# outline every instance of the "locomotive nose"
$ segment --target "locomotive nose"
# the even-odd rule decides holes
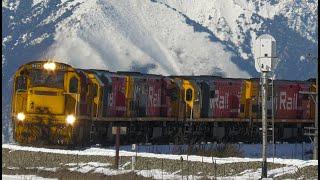
[[[54,114],[62,114],[64,113],[65,105],[65,98],[61,91],[60,89],[60,91],[56,89],[47,89],[49,88],[44,89],[40,87],[38,88],[33,88],[33,89],[29,91],[29,93],[27,101],[27,112],[30,113],[39,113],[44,114],[42,113],[49,114],[47,113]]]

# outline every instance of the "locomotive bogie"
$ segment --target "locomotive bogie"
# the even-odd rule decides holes
[[[80,137],[73,134],[79,129],[81,122],[78,118],[71,124],[66,122],[67,117],[63,115],[56,116],[48,115],[43,115],[27,114],[25,119],[22,121],[14,120],[14,136],[16,141],[22,144],[41,144],[46,145],[44,144],[63,145],[72,145],[75,143],[74,139],[78,139]]]

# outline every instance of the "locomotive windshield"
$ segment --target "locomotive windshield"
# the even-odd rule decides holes
[[[64,76],[65,72],[62,71],[48,72],[41,70],[35,70],[30,73],[31,78],[31,86],[34,87],[46,87],[63,88],[64,86]]]
[[[27,89],[27,85],[25,76],[18,76],[16,79],[16,83],[15,90],[26,90]]]

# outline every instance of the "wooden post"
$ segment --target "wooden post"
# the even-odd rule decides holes
[[[183,179],[183,157],[181,155],[180,159],[181,163],[181,179]]]
[[[133,172],[135,169],[135,165],[136,159],[134,158],[136,158],[133,154],[132,159],[131,166],[132,164],[131,169]],[[132,151],[136,151],[136,144],[132,144]]]

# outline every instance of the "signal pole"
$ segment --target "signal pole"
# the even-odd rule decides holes
[[[306,94],[310,95],[312,99],[315,104],[315,119],[314,128],[312,127],[308,127],[309,131],[312,130],[314,130],[314,133],[305,133],[310,136],[314,136],[313,145],[313,158],[314,160],[318,160],[318,59],[317,57],[312,57],[311,53],[310,52],[307,56],[312,59],[314,58],[316,61],[316,92],[311,92],[299,91],[300,94]]]
[[[262,171],[261,178],[267,178],[267,94],[268,87],[267,78],[267,73],[271,71],[275,68],[276,52],[276,41],[271,35],[265,34],[258,37],[255,42],[255,47],[254,51],[255,59],[255,67],[258,72],[261,72],[261,81],[262,109],[262,118],[261,116],[262,124]]]
[[[314,141],[313,154],[313,158],[314,160],[318,160],[318,58],[316,58],[316,86],[315,103],[315,128]]]
[[[262,159],[263,157],[262,164],[262,178],[266,178],[267,176],[267,152],[266,154],[267,148],[267,91],[268,87],[267,78],[267,72],[263,71],[262,74],[262,134],[263,138],[262,151]]]
[[[272,91],[272,137],[273,149],[272,147],[273,151],[272,150],[273,154],[273,162],[274,164],[275,149],[275,134],[274,129],[275,131],[274,127],[275,129],[274,118],[274,110],[275,112],[274,105],[274,83],[275,75],[273,71],[272,82],[272,89],[271,87]]]
[[[318,58],[315,60],[317,61],[316,66],[317,66],[316,71],[316,89],[315,106],[315,129],[314,146],[313,159],[316,160],[318,160],[318,74],[319,76],[318,71]]]

